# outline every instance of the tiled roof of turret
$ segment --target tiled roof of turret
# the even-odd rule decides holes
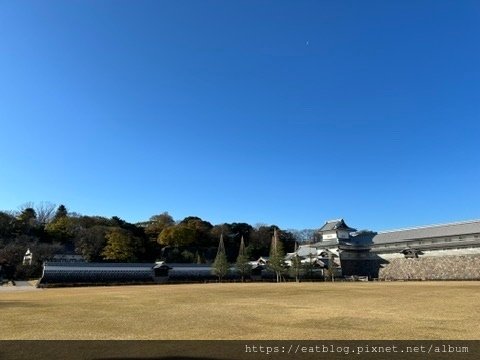
[[[330,220],[325,223],[319,230],[320,232],[333,230],[342,229],[349,231],[355,231],[355,229],[351,228],[347,225],[346,224],[343,219],[338,219],[334,220]]]

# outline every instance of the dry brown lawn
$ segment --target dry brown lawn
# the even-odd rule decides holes
[[[202,284],[75,288],[64,288],[29,291],[0,291],[0,339],[273,339],[480,339],[480,282],[392,282],[388,283],[297,283]]]

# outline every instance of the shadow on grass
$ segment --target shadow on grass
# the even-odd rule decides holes
[[[24,308],[37,308],[37,309],[42,306],[36,302],[27,301],[21,300],[9,301],[11,300],[0,300],[0,310],[7,308],[15,308],[13,307],[19,308],[17,307]]]

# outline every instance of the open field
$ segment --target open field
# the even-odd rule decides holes
[[[480,339],[480,282],[392,282],[388,283],[294,283],[205,284],[75,288],[66,288],[24,291],[0,291],[0,339],[369,339]]]

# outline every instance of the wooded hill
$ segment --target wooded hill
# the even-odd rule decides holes
[[[235,263],[242,235],[246,244],[246,253],[249,259],[256,259],[261,256],[268,256],[274,229],[276,229],[280,240],[283,244],[285,251],[293,251],[295,241],[302,241],[302,232],[281,230],[276,225],[259,225],[255,226],[245,223],[235,223],[214,225],[196,216],[190,216],[178,221],[173,219],[167,212],[152,216],[148,221],[134,224],[127,222],[116,216],[109,218],[98,216],[88,216],[69,212],[64,205],[56,206],[47,203],[43,203],[35,207],[31,204],[24,206],[18,211],[0,211],[0,263],[8,263],[16,267],[16,277],[20,279],[40,276],[43,262],[56,254],[81,254],[87,262],[152,262],[158,260],[173,262],[208,263],[214,261],[221,233],[223,237],[228,261]],[[22,265],[23,256],[28,248],[33,254],[33,262],[31,266]]]

